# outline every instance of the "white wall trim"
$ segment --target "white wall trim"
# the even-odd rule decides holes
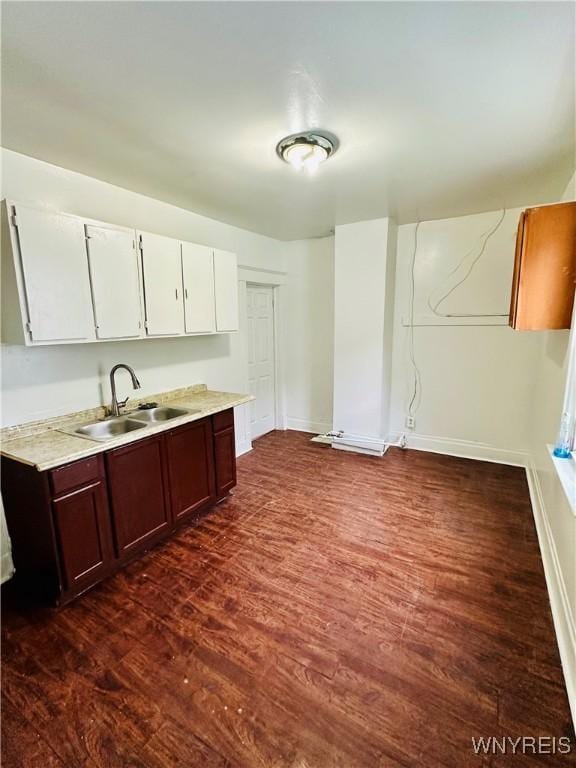
[[[389,435],[387,441],[390,445],[397,444],[402,434],[406,436],[406,448],[478,460],[517,466],[526,467],[528,462],[528,452],[524,450],[511,450],[501,448],[488,444],[471,441],[438,437],[416,434],[412,432],[394,432]]]
[[[568,697],[570,707],[574,724],[576,725],[576,623],[571,608],[561,570],[553,536],[551,532],[538,474],[531,462],[526,471],[532,507],[543,565],[553,620]]]
[[[238,443],[236,447],[236,458],[237,458],[253,450],[251,441],[243,441]]]
[[[288,418],[286,421],[286,429],[310,433],[317,434],[323,434],[331,430],[332,426],[330,423],[318,422],[292,418]]]
[[[269,286],[278,286],[286,284],[286,273],[278,271],[239,265],[238,270],[239,280],[249,283],[261,284]]]
[[[276,389],[275,408],[275,428],[279,430],[286,430],[286,406],[287,396],[285,380],[285,349],[282,343],[285,331],[283,321],[285,314],[284,301],[285,303],[285,292],[279,284],[273,286],[274,341],[275,355],[275,385]]]

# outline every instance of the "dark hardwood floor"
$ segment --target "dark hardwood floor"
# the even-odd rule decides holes
[[[255,442],[253,452],[239,459],[237,492],[203,519],[61,611],[24,605],[7,588],[4,598],[2,704],[4,767],[81,768],[144,768],[235,766],[250,768],[360,768],[573,765],[575,756],[475,756],[472,749],[472,736],[573,736],[524,472],[520,469],[423,453],[391,450],[383,460],[334,451],[310,442],[308,434],[276,432]]]

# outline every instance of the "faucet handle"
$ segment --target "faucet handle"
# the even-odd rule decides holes
[[[118,403],[117,404],[119,409],[125,407],[129,399],[129,397],[127,397],[122,401],[118,401]]]

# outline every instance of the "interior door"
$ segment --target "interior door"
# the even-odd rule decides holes
[[[15,206],[16,222],[28,310],[31,337],[33,341],[61,341],[94,339],[94,320],[83,222],[76,217],[26,207],[19,204]]]
[[[87,225],[86,230],[93,301],[96,321],[96,334],[99,339],[132,338],[143,335],[141,311],[138,259],[134,232],[97,226]]]
[[[228,251],[214,250],[214,270],[216,313],[216,330],[222,332],[239,330],[237,258],[235,254]]]
[[[247,289],[248,354],[249,391],[256,399],[251,402],[251,435],[253,439],[275,429],[275,359],[274,336],[274,312],[273,289],[265,286],[249,285]]]
[[[216,331],[215,316],[215,298],[213,250],[208,247],[182,241],[182,269],[184,293],[185,323],[186,333],[209,333]]]
[[[142,256],[147,336],[178,335],[184,333],[184,306],[182,292],[181,242],[171,238],[145,233],[139,233],[139,239]]]

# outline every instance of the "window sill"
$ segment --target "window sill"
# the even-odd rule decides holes
[[[564,459],[558,458],[553,455],[553,445],[547,446],[553,464],[561,483],[569,504],[571,506],[572,512],[576,514],[576,452],[572,452],[572,458],[568,459]]]

